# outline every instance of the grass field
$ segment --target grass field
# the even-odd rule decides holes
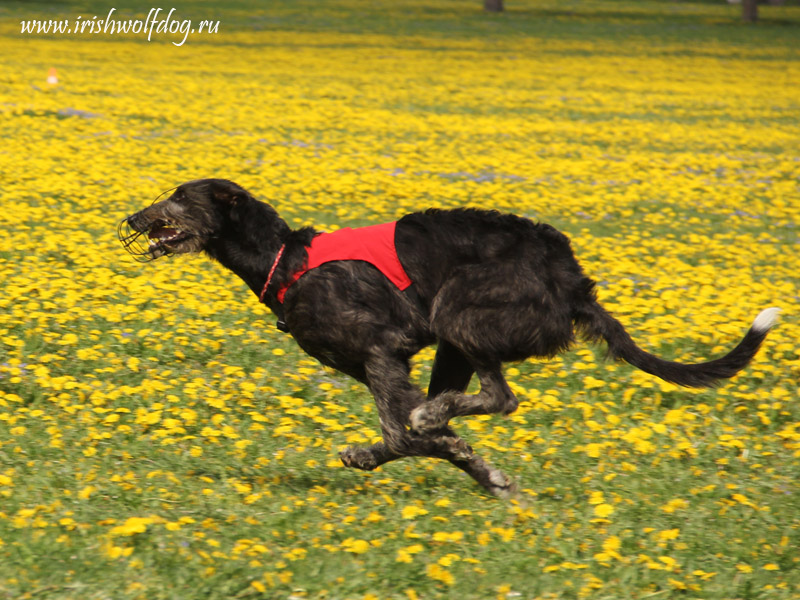
[[[177,2],[176,19],[220,20],[217,34],[175,35],[21,34],[21,19],[103,19],[111,7],[94,2],[7,3],[0,8],[0,175],[0,598],[104,599],[313,598],[343,599],[800,598],[800,340],[798,255],[800,196],[800,5],[761,6],[761,23],[743,26],[737,7],[718,2],[508,0],[505,15],[484,15],[479,0],[319,0],[218,4]],[[313,223],[325,228],[381,222],[424,207],[474,206],[507,210],[551,223],[570,235],[583,267],[599,284],[601,300],[648,350],[684,362],[709,358],[733,346],[762,307],[779,306],[784,314],[752,366],[717,390],[685,391],[603,358],[604,349],[581,345],[553,360],[508,365],[508,378],[523,404],[513,416],[460,419],[454,424],[481,454],[514,476],[523,492],[512,503],[490,498],[452,466],[431,460],[401,460],[369,474],[341,468],[338,450],[378,438],[377,417],[367,390],[304,355],[239,280],[201,256],[135,264],[115,240],[116,222],[182,181],[205,176],[232,178],[275,206],[293,226]],[[116,18],[146,18],[149,5],[117,4]],[[413,375],[424,387],[433,351],[419,355]],[[46,83],[49,68],[57,68],[58,85]]]

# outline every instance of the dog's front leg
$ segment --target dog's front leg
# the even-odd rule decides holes
[[[340,452],[340,457],[344,465],[348,467],[371,471],[385,463],[401,457],[401,456],[391,451],[382,441],[371,446],[367,447],[350,446]]]
[[[350,446],[339,453],[344,466],[370,471],[386,463],[408,455],[407,426],[409,412],[422,402],[421,394],[408,383],[408,365],[395,359],[376,358],[364,365],[367,383],[375,399],[379,414],[382,433],[384,440],[368,447]]]
[[[515,484],[505,475],[478,456],[466,442],[446,426],[434,431],[418,434],[408,429],[410,412],[426,400],[421,392],[408,381],[408,363],[389,356],[381,356],[369,361],[365,366],[369,386],[375,399],[379,414],[384,441],[367,448],[349,447],[340,455],[346,465],[369,470],[387,462],[405,456],[424,456],[447,460],[468,474],[493,495],[506,498],[513,495],[516,490]]]

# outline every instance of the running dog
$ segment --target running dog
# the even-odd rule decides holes
[[[724,356],[701,364],[684,364],[663,360],[640,349],[621,324],[597,302],[594,282],[585,275],[574,256],[568,238],[549,225],[498,212],[472,209],[430,210],[406,215],[394,223],[321,235],[311,227],[292,230],[271,206],[259,201],[239,185],[223,179],[203,179],[179,185],[170,196],[124,219],[119,225],[119,239],[130,253],[143,262],[174,254],[204,252],[238,275],[261,301],[277,315],[279,328],[289,332],[307,354],[367,385],[377,404],[383,441],[368,447],[347,447],[340,456],[346,466],[369,470],[402,456],[426,456],[444,459],[466,472],[491,493],[505,498],[516,490],[513,481],[483,460],[447,424],[455,416],[513,412],[519,404],[504,378],[501,364],[533,357],[551,357],[569,348],[577,334],[590,341],[605,341],[610,356],[670,382],[683,386],[706,387],[737,374],[753,357],[777,318],[778,308],[762,310],[738,345]],[[438,344],[427,396],[409,382],[409,359],[423,347]],[[464,393],[474,373],[479,378],[480,392],[470,395]]]

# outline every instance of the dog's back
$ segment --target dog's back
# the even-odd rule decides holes
[[[573,254],[568,238],[550,225],[514,215],[480,209],[461,209],[447,210],[431,209],[426,211],[406,215],[398,221],[396,236],[398,256],[413,280],[424,282],[422,286],[428,295],[434,294],[454,270],[463,265],[494,264],[512,265],[521,273],[533,270],[542,278],[552,282],[568,274],[571,285],[577,285],[582,272]]]

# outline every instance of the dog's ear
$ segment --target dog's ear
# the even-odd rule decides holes
[[[230,208],[234,208],[246,200],[248,196],[247,190],[232,182],[224,180],[218,180],[212,188],[212,195],[214,200]]]
[[[226,180],[216,180],[212,188],[212,196],[216,204],[227,214],[227,218],[233,223],[239,223],[247,218],[249,202],[246,202],[253,198],[246,190],[234,182]]]

